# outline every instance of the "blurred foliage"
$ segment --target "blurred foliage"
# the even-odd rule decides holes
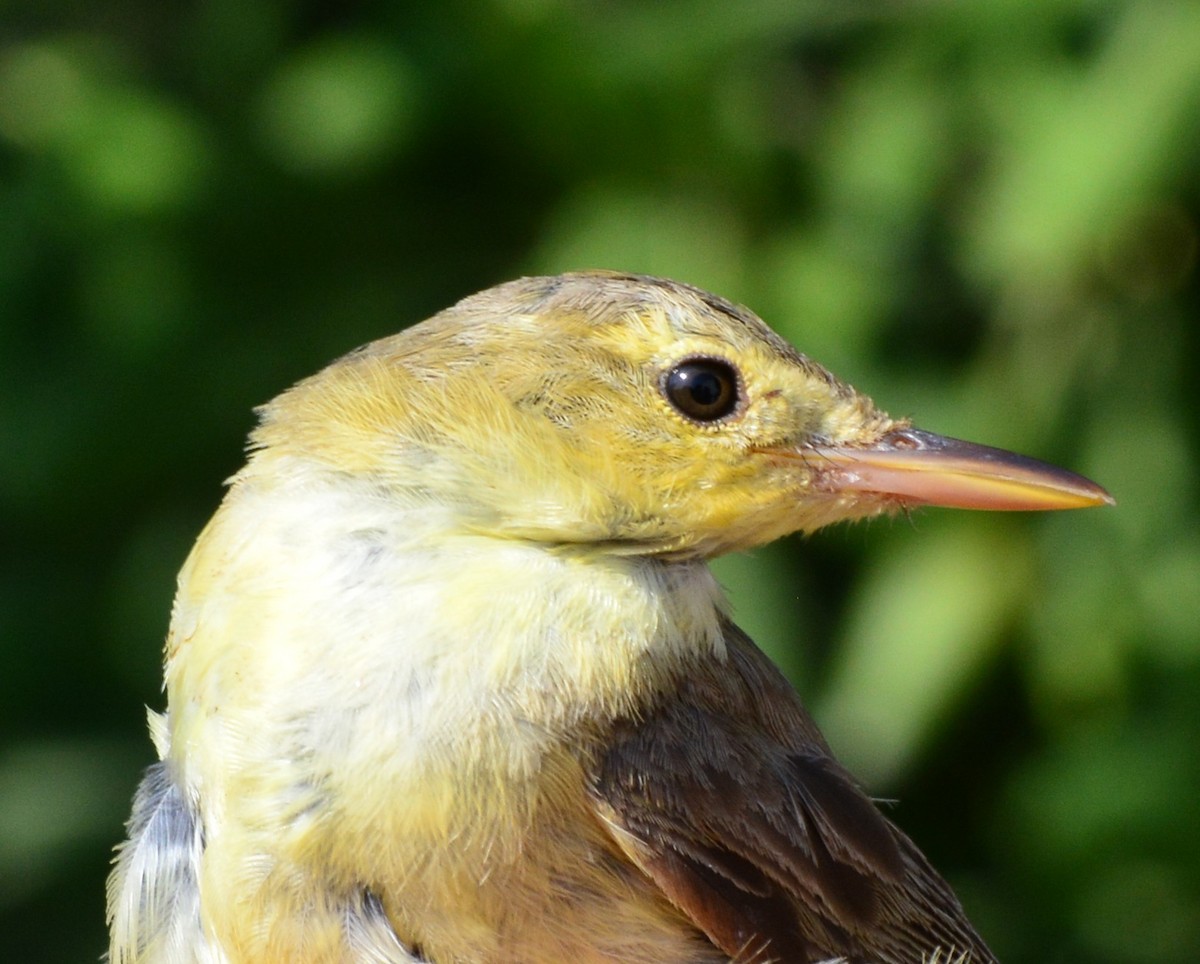
[[[103,948],[103,877],[140,769],[151,759],[141,705],[160,706],[158,657],[177,567],[238,462],[252,407],[350,347],[418,320],[470,292],[520,274],[603,266],[672,275],[748,303],[797,344],[890,407],[932,429],[1029,452],[1095,476],[1118,496],[1118,508],[1035,518],[936,512],[825,533],[719,563],[738,616],[794,675],[837,749],[943,869],[1006,962],[1185,962],[1200,956],[1200,528],[1197,511],[1197,253],[1200,204],[1200,4],[1127,0],[1001,0],[934,3],[856,0],[499,0],[349,4],[42,0],[7,5],[0,47],[0,555],[0,916],[9,960],[93,961]]]

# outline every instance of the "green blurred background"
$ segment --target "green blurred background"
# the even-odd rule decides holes
[[[140,769],[152,759],[142,706],[160,707],[159,658],[177,568],[239,462],[253,407],[349,348],[418,320],[475,290],[521,274],[603,266],[671,275],[749,304],[795,343],[897,413],[931,429],[1035,454],[1094,476],[1117,495],[1118,508],[1038,517],[939,512],[823,532],[719,563],[739,618],[795,677],[836,749],[942,868],[1006,962],[1188,962],[1200,959],[1200,531],[1197,509],[1198,215],[1200,204],[1200,3],[1060,0],[974,2],[481,0],[434,3],[39,1],[4,5],[0,62],[0,934],[6,961],[95,961],[104,946],[103,881]]]

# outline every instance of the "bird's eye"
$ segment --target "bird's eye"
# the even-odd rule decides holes
[[[697,422],[714,422],[729,416],[738,406],[740,398],[738,377],[732,366],[722,360],[709,358],[695,358],[680,363],[665,373],[662,383],[663,393],[672,406],[685,416]]]

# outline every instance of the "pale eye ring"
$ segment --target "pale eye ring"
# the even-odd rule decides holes
[[[661,391],[669,403],[681,414],[691,420],[702,423],[713,423],[728,418],[739,409],[742,398],[741,382],[734,367],[720,358],[697,357],[683,360],[666,371],[661,380]]]

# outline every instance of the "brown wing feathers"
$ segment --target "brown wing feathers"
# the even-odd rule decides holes
[[[594,773],[593,791],[605,820],[638,841],[635,857],[644,871],[711,941],[739,964],[813,961],[841,955],[850,961],[918,963],[939,949],[944,953],[970,951],[972,963],[994,960],[967,920],[953,894],[910,841],[883,817],[833,757],[785,679],[732,623],[726,632],[730,656],[721,674],[708,673],[680,681],[679,690],[640,720],[616,727]],[[741,722],[721,710],[721,706],[741,705]]]

